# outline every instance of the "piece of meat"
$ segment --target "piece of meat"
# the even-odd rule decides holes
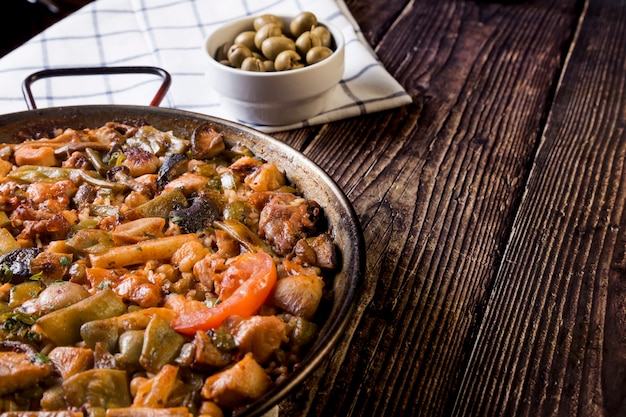
[[[314,201],[296,197],[292,194],[282,193],[277,193],[263,208],[260,213],[259,222],[259,236],[267,241],[280,255],[285,255],[291,252],[298,240],[306,237],[308,233],[314,231],[321,214],[321,207]]]
[[[72,259],[72,254],[57,253],[44,251],[31,260],[30,267],[33,274],[41,273],[42,279],[47,282],[61,281],[69,269]]]
[[[77,151],[75,151],[66,159],[62,162],[61,166],[64,168],[70,168],[86,170],[93,170],[93,167],[89,159],[85,153]]]
[[[38,361],[31,353],[11,351],[2,351],[0,354],[0,395],[11,393],[26,388],[33,386],[50,375],[51,371],[50,365]]]
[[[295,250],[296,255],[302,259],[306,265],[316,266],[325,269],[332,270],[336,267],[337,257],[335,246],[331,236],[326,233],[324,233],[312,238],[299,240],[296,245]]]
[[[78,188],[76,193],[73,198],[73,202],[76,206],[81,207],[88,204],[92,203],[95,199],[97,195],[97,189],[89,184],[81,184]]]
[[[48,355],[57,370],[63,379],[66,379],[74,375],[92,368],[94,365],[94,353],[91,349],[78,347],[66,346],[60,346],[54,348]]]
[[[244,182],[253,190],[259,192],[263,192],[276,190],[285,185],[287,181],[284,173],[280,171],[276,165],[269,163],[264,163],[256,170],[245,178]]]
[[[20,166],[28,165],[51,166],[58,166],[58,161],[55,156],[53,147],[47,146],[42,146],[38,147],[32,146],[22,146],[15,150],[14,157],[17,165]]]
[[[154,174],[159,170],[160,164],[159,158],[155,155],[141,148],[136,147],[132,147],[125,150],[124,153],[126,157],[122,163],[122,164],[128,168],[131,176],[136,177],[146,174]]]
[[[177,188],[181,190],[185,196],[189,196],[195,192],[196,192],[206,185],[207,181],[206,177],[196,174],[187,172],[174,179],[169,182],[164,186],[163,191],[164,192]]]
[[[272,387],[272,381],[265,371],[254,359],[252,353],[247,353],[243,359],[230,368],[207,378],[201,392],[203,398],[213,401],[222,407],[229,408],[235,408],[244,404],[259,398]]]
[[[213,343],[207,333],[208,332],[197,331],[194,337],[195,354],[192,366],[196,369],[218,369],[227,366],[232,360],[232,354],[220,351]]]
[[[239,349],[243,352],[253,354],[255,360],[260,363],[266,363],[273,358],[274,352],[279,349],[282,343],[287,341],[285,323],[276,316],[253,316],[247,319],[243,319],[239,317],[230,317],[224,324],[227,330],[233,337]]]
[[[27,196],[34,204],[42,204],[47,203],[48,200],[56,200],[63,204],[63,208],[68,208],[70,200],[76,193],[78,189],[76,185],[70,180],[60,180],[52,183],[36,182],[29,185],[27,189]]]

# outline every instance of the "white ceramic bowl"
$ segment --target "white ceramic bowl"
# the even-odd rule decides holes
[[[334,40],[333,54],[321,62],[298,69],[275,72],[252,72],[230,67],[215,60],[216,53],[224,44],[232,42],[236,35],[245,30],[253,30],[252,22],[256,17],[250,17],[227,24],[213,32],[206,40],[205,48],[209,63],[207,73],[213,87],[222,97],[222,103],[230,114],[240,121],[260,125],[285,125],[305,120],[319,113],[325,109],[333,89],[337,87],[343,75],[345,50],[344,39],[339,29],[325,22],[319,22],[328,28]],[[288,27],[291,17],[280,16]]]

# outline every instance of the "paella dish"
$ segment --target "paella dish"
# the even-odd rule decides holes
[[[188,138],[147,125],[110,122],[93,129],[63,128],[26,137],[20,143],[0,144],[0,411],[7,416],[230,416],[266,393],[292,373],[317,335],[332,302],[332,278],[337,271],[337,249],[324,218],[324,208],[304,195],[277,166],[256,156],[244,146],[227,144],[218,128],[210,123],[199,124]]]

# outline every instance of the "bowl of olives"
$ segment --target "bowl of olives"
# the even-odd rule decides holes
[[[337,87],[343,75],[345,62],[344,39],[340,30],[328,23],[319,21],[312,12],[302,12],[295,16],[281,16],[270,14],[254,16],[231,22],[215,30],[206,40],[205,49],[209,59],[207,74],[214,89],[222,97],[222,104],[238,121],[260,125],[284,125],[303,121],[324,111],[333,90]]]

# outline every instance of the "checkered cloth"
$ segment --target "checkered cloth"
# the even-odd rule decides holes
[[[275,132],[324,123],[402,106],[411,103],[411,98],[386,70],[364,38],[343,0],[97,0],[64,19],[0,59],[0,114],[26,110],[27,106],[22,93],[22,83],[27,76],[40,70],[73,67],[155,66],[167,70],[172,76],[172,84],[161,106],[206,114],[236,121],[222,106],[218,94],[213,91],[206,76],[207,60],[204,49],[204,41],[212,31],[230,20],[267,13],[294,15],[303,10],[314,12],[320,20],[330,22],[341,29],[346,40],[346,66],[340,89],[335,89],[327,108],[307,121],[285,126],[251,126],[266,132]],[[109,75],[105,76],[65,77],[42,79],[31,85],[37,108],[59,106],[94,104],[149,104],[162,80],[152,75]]]

